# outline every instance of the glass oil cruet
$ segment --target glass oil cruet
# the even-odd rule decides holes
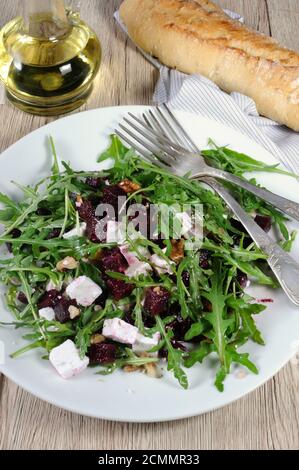
[[[75,2],[66,2],[62,0],[23,0],[24,9],[23,15],[12,20],[0,31],[0,78],[5,84],[8,99],[16,106],[24,111],[40,115],[56,115],[72,111],[80,106],[85,102],[91,91],[93,81],[99,69],[101,58],[101,47],[97,36],[81,19],[78,11],[73,7]]]

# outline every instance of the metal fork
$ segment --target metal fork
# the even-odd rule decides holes
[[[299,306],[299,266],[288,253],[287,253],[266,234],[244,210],[224,187],[215,179],[206,177],[200,177],[201,181],[209,185],[214,191],[220,195],[237,218],[242,224],[257,245],[268,257],[267,261],[281,286],[286,294],[293,303]],[[200,151],[182,126],[168,107],[165,104],[163,111],[157,107],[156,115],[151,111],[143,116],[144,121],[156,134],[157,141],[162,142],[167,146],[172,147],[183,146],[197,155]],[[172,167],[166,165],[164,161],[159,160],[160,154],[155,157],[156,151],[148,146],[148,141],[145,142],[141,137],[122,125],[119,126],[125,133],[116,130],[117,135],[134,148],[147,160],[156,165],[182,176],[187,172],[183,170],[174,172]],[[176,165],[177,159],[172,161]]]
[[[167,106],[163,104],[163,111],[157,107],[155,115],[151,110],[148,117],[145,122],[131,113],[129,113],[130,118],[124,118],[125,126],[120,123],[119,127],[132,137],[138,143],[145,147],[160,160],[161,164],[170,167],[170,171],[178,175],[187,174],[196,179],[203,177],[211,177],[224,180],[234,184],[250,192],[274,206],[286,214],[290,217],[299,221],[299,204],[288,199],[282,197],[267,190],[256,186],[243,179],[225,171],[207,165],[198,148],[192,144],[186,148],[186,138],[183,147],[181,141],[177,141],[175,134],[174,122],[175,117]],[[165,136],[166,126],[168,130],[168,140]],[[169,118],[171,118],[171,124],[168,122]]]

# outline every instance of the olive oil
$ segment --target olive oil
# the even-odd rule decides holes
[[[71,111],[82,105],[86,100],[90,93],[93,81],[100,65],[101,55],[101,46],[95,33],[80,19],[79,14],[66,10],[66,21],[53,21],[52,15],[48,13],[38,13],[31,15],[29,27],[24,28],[24,19],[20,17],[13,20],[4,27],[0,33],[0,77],[5,83],[8,97],[16,106],[23,110],[34,114],[45,115],[56,115]]]

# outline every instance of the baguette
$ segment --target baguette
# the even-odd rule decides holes
[[[221,88],[227,92],[239,92],[252,98],[255,102],[259,113],[299,132],[299,54],[281,46],[272,38],[258,33],[231,19],[216,5],[208,0],[124,0],[120,9],[120,15],[128,30],[129,35],[138,46],[168,66],[189,74],[200,74],[212,80]]]

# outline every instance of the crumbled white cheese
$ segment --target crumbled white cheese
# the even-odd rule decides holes
[[[153,348],[153,347],[157,346],[161,338],[161,336],[159,332],[158,332],[153,335],[153,337],[149,337],[145,336],[140,333],[138,333],[136,342],[134,343],[132,348],[133,352],[138,353],[146,352]]]
[[[50,362],[62,378],[67,379],[79,374],[81,372],[88,366],[89,362],[89,358],[85,356],[82,360],[80,357],[79,352],[75,345],[71,340],[67,340],[63,344],[51,350],[49,357]]]
[[[83,237],[86,230],[87,225],[84,221],[83,223],[81,223],[79,227],[75,227],[71,230],[70,231],[65,233],[63,236],[64,239],[70,239],[76,237]]]
[[[138,261],[137,262],[131,265],[126,269],[125,274],[126,276],[130,278],[134,278],[142,275],[146,275],[153,270],[150,264],[146,262],[142,262]]]
[[[55,320],[55,313],[53,308],[47,307],[39,310],[39,315],[40,317],[45,319],[49,321],[51,321]]]
[[[155,254],[151,256],[150,260],[153,265],[155,270],[159,275],[164,274],[173,274],[173,267],[175,264],[174,262],[165,260],[165,259],[160,256],[156,254]],[[168,248],[162,250],[165,254]]]
[[[66,293],[71,299],[75,299],[79,305],[87,307],[93,304],[96,299],[102,294],[102,290],[100,286],[99,286],[93,281],[89,278],[85,276],[81,276],[76,279],[70,283],[66,289]]]
[[[113,243],[122,244],[125,242],[126,238],[125,227],[123,223],[122,222],[112,221],[108,221],[107,223],[106,242],[109,243]]]
[[[105,337],[121,343],[134,345],[133,344],[136,342],[138,334],[138,329],[134,326],[118,318],[109,319],[105,320],[103,326],[102,335]]]

